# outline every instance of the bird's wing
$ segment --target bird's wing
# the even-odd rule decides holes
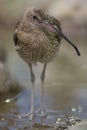
[[[49,15],[46,15],[45,18],[48,22],[50,24],[54,26],[57,26],[55,27],[61,31],[61,25],[59,21],[53,17]]]
[[[59,21],[53,17],[49,15],[45,15],[45,20],[53,30],[51,31],[54,31],[56,35],[55,36],[57,39],[59,43],[62,37],[59,33],[58,35],[58,32],[56,34],[56,30],[60,30],[59,31],[62,32],[61,27],[61,25]]]
[[[19,20],[16,24],[14,32],[13,38],[15,45],[15,47],[18,43],[18,38],[17,33],[18,27],[20,23],[20,22]]]
[[[17,33],[14,33],[13,38],[15,45],[16,47],[18,44],[18,40]]]

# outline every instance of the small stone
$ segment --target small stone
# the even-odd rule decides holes
[[[82,121],[78,123],[74,126],[69,128],[69,130],[87,130],[87,121]]]

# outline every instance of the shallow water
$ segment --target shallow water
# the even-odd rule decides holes
[[[87,69],[86,52],[87,50],[85,45],[86,41],[80,41],[78,46],[79,46],[81,53],[81,57],[76,56],[76,54],[74,50],[69,46],[65,44],[62,44],[58,55],[53,62],[49,63],[47,70],[45,84],[45,86],[44,107],[45,108],[49,110],[48,115],[49,115],[46,119],[42,120],[41,120],[41,118],[35,118],[35,122],[37,123],[41,123],[41,121],[42,121],[46,124],[52,124],[53,128],[45,127],[37,126],[36,124],[36,126],[32,128],[32,122],[27,118],[18,119],[16,115],[20,115],[25,114],[30,110],[30,106],[31,88],[30,77],[28,67],[18,56],[14,51],[10,52],[8,64],[10,71],[16,78],[20,83],[21,84],[25,86],[23,91],[10,100],[6,100],[4,104],[1,104],[0,111],[0,129],[3,130],[32,130],[30,129],[37,130],[49,130],[54,129],[54,127],[58,118],[62,118],[71,117],[79,118],[81,120],[87,119]],[[39,65],[35,66],[34,67],[34,71],[36,75],[35,94],[35,109],[37,110],[40,104],[40,88],[41,90],[40,76],[42,68],[42,65],[37,64]],[[84,43],[83,45],[80,43]]]

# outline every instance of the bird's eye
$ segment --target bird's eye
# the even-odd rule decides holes
[[[33,16],[33,19],[37,19],[37,16]]]

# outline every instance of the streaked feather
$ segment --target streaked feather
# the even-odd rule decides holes
[[[17,23],[15,30],[14,37],[15,46],[17,45],[21,48],[18,51],[19,55],[28,63],[34,63],[39,62],[46,63],[52,60],[52,59],[55,55],[58,50],[60,44],[61,36],[56,34],[55,31],[50,30],[50,29],[43,26],[39,23],[38,24],[31,20],[30,17],[35,13],[38,17],[40,19],[39,22],[42,20],[47,22],[53,26],[55,26],[61,31],[60,23],[54,18],[48,15],[44,14],[44,12],[40,10],[34,9],[36,10],[32,9],[34,10],[30,10],[26,13],[21,21]],[[29,21],[27,20],[30,20],[30,23],[28,23]]]

